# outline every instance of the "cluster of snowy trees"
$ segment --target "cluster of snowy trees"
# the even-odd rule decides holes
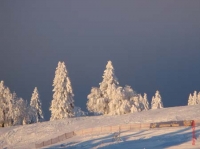
[[[91,92],[88,96],[87,108],[89,112],[91,112],[97,115],[103,114],[114,115],[118,115],[136,112],[150,109],[149,103],[147,98],[147,94],[142,95],[137,93],[129,86],[121,87],[116,76],[115,75],[114,68],[111,61],[108,61],[106,68],[103,75],[103,81],[99,85],[99,87],[92,87]],[[74,104],[74,95],[69,75],[64,62],[59,62],[55,72],[55,76],[53,82],[53,97],[50,108],[51,116],[50,120],[54,120],[68,118],[73,117],[84,116],[87,114],[82,111],[80,107],[76,107]],[[153,96],[151,105],[151,109],[163,108],[162,99],[158,90],[154,96]]]
[[[141,94],[137,94],[130,86],[121,87],[119,84],[117,77],[115,75],[114,68],[111,61],[108,61],[106,68],[103,75],[103,80],[100,84],[99,82],[99,87],[92,87],[91,92],[87,97],[88,99],[87,103],[87,107],[88,111],[92,112],[96,115],[102,114],[105,115],[105,114],[112,115],[118,115],[130,113],[137,112],[145,110],[149,110],[149,104],[146,93],[143,97]],[[151,105],[151,109],[154,109],[163,108],[163,105],[161,96],[157,90],[154,98],[154,96],[153,96]]]
[[[17,95],[14,91],[14,93],[11,93],[10,89],[4,85],[4,81],[1,81],[0,84],[0,121],[1,127],[3,127],[15,125],[19,125],[33,123],[40,122],[44,120],[43,114],[41,106],[41,102],[39,96],[39,94],[37,88],[34,89],[31,100],[30,105],[29,105],[27,101],[26,101],[21,98],[17,97]]]
[[[162,98],[159,92],[160,91],[156,91],[155,96],[152,97],[151,108],[147,98],[147,94],[144,93],[144,95],[138,94],[129,86],[121,87],[116,76],[115,75],[114,68],[111,61],[108,61],[106,68],[103,74],[103,79],[101,83],[99,83],[99,87],[92,87],[91,92],[88,96],[87,107],[88,111],[93,113],[96,115],[104,114],[111,115],[118,115],[130,113],[137,112],[145,110],[163,108]],[[16,93],[11,93],[8,87],[4,86],[4,82],[2,80],[0,83],[0,123],[5,126],[6,125],[15,125],[35,123],[44,121],[44,118],[42,108],[42,104],[40,98],[39,93],[37,88],[34,89],[29,105],[27,101],[17,97]],[[64,62],[59,62],[55,72],[55,76],[53,82],[53,98],[49,109],[51,113],[50,120],[54,120],[67,118],[74,117],[84,116],[88,113],[82,111],[81,108],[74,105],[74,95],[69,75]]]
[[[96,115],[118,115],[137,112],[152,109],[158,109],[163,108],[162,98],[159,92],[160,91],[156,91],[155,96],[152,97],[151,106],[149,103],[145,92],[143,96],[137,93],[128,85],[124,87],[120,86],[117,78],[115,74],[114,68],[111,61],[108,62],[105,69],[103,75],[103,79],[101,83],[99,83],[99,87],[92,87],[90,94],[87,97],[88,100],[86,104],[88,111],[93,113]],[[9,125],[15,125],[35,123],[44,121],[44,118],[42,110],[42,105],[39,94],[37,88],[34,89],[29,105],[27,101],[26,101],[21,98],[17,97],[16,93],[11,93],[8,87],[4,86],[4,82],[2,80],[0,83],[0,124],[4,126]],[[53,98],[49,109],[51,113],[51,117],[50,120],[54,120],[67,118],[74,117],[85,116],[87,112],[83,112],[80,107],[76,107],[74,104],[74,95],[69,75],[64,62],[59,62],[55,72],[55,76],[53,82]],[[200,93],[195,92],[189,95],[188,105],[195,105],[200,103]]]
[[[191,93],[189,96],[188,101],[188,105],[195,105],[200,104],[200,91],[198,94],[197,91],[194,91],[193,96]]]

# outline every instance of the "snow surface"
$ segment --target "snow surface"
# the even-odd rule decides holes
[[[147,123],[168,121],[200,119],[200,105],[193,106],[188,106],[167,108],[145,111],[140,112],[132,114],[121,115],[111,116],[97,116],[85,117],[71,118],[60,120],[51,121],[27,125],[10,127],[4,128],[0,128],[0,148],[7,148],[24,149],[35,148],[35,143],[38,142],[39,143],[56,137],[63,134],[71,131],[97,127],[102,126],[109,126],[122,124],[135,123]],[[177,128],[167,128],[146,130],[130,131],[122,132],[121,137],[122,141],[117,142],[113,140],[113,134],[101,135],[77,136],[74,137],[54,145],[46,147],[44,148],[68,148],[72,149],[76,148],[114,148],[118,149],[123,148],[145,149],[168,148],[200,148],[200,129],[198,126],[196,129],[196,135],[197,139],[195,147],[191,145],[192,132],[191,127],[181,127]]]

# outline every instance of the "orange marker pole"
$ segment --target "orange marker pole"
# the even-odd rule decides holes
[[[195,139],[196,141],[195,132],[195,121],[193,119],[192,124],[192,145],[195,145]]]

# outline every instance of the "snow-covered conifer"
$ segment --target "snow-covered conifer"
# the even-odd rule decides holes
[[[200,91],[197,96],[197,104],[200,104]]]
[[[130,101],[125,99],[126,100],[122,100],[122,102],[120,106],[120,115],[125,114],[127,114],[131,112],[131,106]]]
[[[5,86],[4,85],[4,81],[1,81],[0,84],[0,124],[1,122],[3,126],[4,124],[4,122],[6,118],[5,113],[6,115],[5,111],[6,106],[5,108],[6,105],[5,102],[6,100],[4,94]]]
[[[29,117],[28,115],[29,111],[28,113],[28,107],[27,102],[22,99],[23,98],[18,98],[16,101],[14,109],[15,116],[14,119],[14,125],[20,125],[25,124],[25,123],[28,124],[28,120],[29,121],[27,117]],[[26,122],[25,120],[26,118]],[[24,121],[24,123],[22,122]]]
[[[34,109],[31,107],[29,105],[27,101],[28,100],[24,100],[21,98],[20,97],[18,101],[17,99],[17,106],[19,114],[18,120],[22,125],[34,123],[36,122],[36,116],[37,116]]]
[[[195,106],[197,103],[197,91],[194,91],[193,96],[193,100]]]
[[[94,87],[91,89],[91,93],[87,96],[88,99],[87,104],[87,108],[89,112],[93,112],[96,115],[102,114],[106,114],[108,110],[108,102],[107,98],[102,97],[102,94],[100,89],[96,87]]]
[[[144,103],[143,99],[144,100],[141,94],[137,95],[140,96],[138,98],[139,104],[139,108],[138,106],[139,110],[139,111],[143,111],[144,109],[144,105],[143,101]]]
[[[134,105],[133,104],[130,110],[131,110],[131,114],[132,113],[138,112],[138,110],[136,106]]]
[[[127,111],[127,106],[124,105],[126,104],[122,102],[126,102],[125,100],[125,96],[124,91],[122,87],[117,87],[116,89],[114,85],[113,84],[113,88],[109,88],[112,89],[112,96],[111,96],[112,98],[109,103],[108,106],[109,104],[109,113],[107,114],[112,115],[121,115],[123,112],[123,114],[127,112],[128,110]]]
[[[149,103],[147,98],[147,94],[145,92],[143,97],[140,97],[141,100],[140,100],[142,107],[141,105],[142,109],[142,110],[146,110],[144,111],[149,110]]]
[[[3,122],[5,126],[6,123],[6,126],[9,122],[9,125],[12,125],[13,121],[14,114],[13,113],[13,106],[14,102],[12,97],[12,93],[10,91],[8,87],[4,86],[4,81],[1,81],[0,84],[0,120],[2,124]]]
[[[111,61],[108,61],[107,66],[106,64],[106,69],[104,70],[103,77],[102,75],[103,80],[100,84],[99,82],[101,92],[104,99],[101,98],[101,101],[104,102],[105,102],[106,106],[105,105],[105,110],[104,114],[109,114],[113,113],[113,107],[117,105],[113,105],[113,106],[110,104],[115,104],[119,101],[111,101],[115,99],[117,100],[119,100],[114,97],[115,95],[116,97],[115,93],[118,92],[117,95],[118,93],[117,97],[118,95],[119,97],[119,93],[120,92],[116,91],[119,86],[119,83],[117,77],[116,78],[114,68]],[[107,108],[108,106],[108,110]],[[110,109],[111,107],[112,109]]]
[[[75,106],[74,109],[74,115],[75,117],[79,117],[86,116],[88,114],[86,112],[82,111],[80,107]]]
[[[55,77],[53,81],[53,85],[54,89],[53,90],[54,94],[53,95],[53,99],[50,106],[51,116],[50,120],[62,119],[64,118],[73,117],[74,115],[73,108],[74,110],[74,102],[73,98],[74,96],[71,85],[70,79],[64,62],[59,62],[55,72]]]
[[[97,110],[96,106],[98,98],[102,97],[101,96],[101,93],[99,92],[101,92],[99,88],[95,87],[92,87],[91,92],[87,97],[88,100],[86,105],[89,112],[97,112]]]
[[[141,104],[139,100],[143,99],[140,97],[140,94],[138,94],[134,91],[133,90],[130,86],[125,86],[124,89],[125,99],[129,102],[127,102],[129,106],[127,106],[131,108],[128,110],[132,113],[136,112],[141,111]],[[139,99],[140,98],[142,99]]]
[[[197,94],[197,91],[194,91],[193,96],[190,94],[188,100],[188,105],[195,105],[199,104],[200,98],[200,93]]]
[[[139,97],[140,99],[140,94],[136,94],[138,95],[133,95],[135,96],[131,97],[130,101],[131,107],[131,113],[138,112],[142,111],[141,110],[141,109],[140,105],[141,106],[140,101]]]
[[[151,108],[152,109],[158,109],[163,108],[163,105],[161,96],[159,92],[160,91],[156,91],[155,96],[152,97]]]
[[[189,94],[188,101],[188,105],[194,105],[193,97],[192,94]]]
[[[136,92],[132,90],[134,89],[130,88],[132,87],[127,85],[124,87],[125,97],[126,99],[130,100],[133,96],[137,96]]]
[[[37,87],[35,87],[33,92],[32,95],[30,103],[30,106],[34,112],[36,117],[34,123],[35,121],[35,123],[44,121],[44,118],[42,109],[42,105],[39,94]]]
[[[102,91],[103,97],[110,99],[111,93],[112,90],[109,89],[113,87],[113,83],[116,87],[117,88],[119,83],[117,77],[116,78],[114,68],[111,61],[108,61],[107,65],[106,66],[106,70],[105,68],[104,73],[102,77],[103,77],[103,80],[100,84],[99,82],[101,93]]]

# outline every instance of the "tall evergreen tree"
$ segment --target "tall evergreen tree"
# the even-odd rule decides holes
[[[105,68],[104,73],[102,77],[103,77],[103,80],[100,84],[99,82],[101,93],[102,91],[103,96],[109,99],[111,98],[111,94],[113,87],[113,85],[117,88],[119,84],[117,77],[116,78],[114,68],[111,61],[108,61],[108,62],[106,66],[106,70]]]
[[[194,105],[194,102],[192,94],[189,94],[188,101],[188,105]]]
[[[101,86],[99,88],[100,88],[102,95],[103,96],[104,100],[101,100],[104,101],[106,105],[105,107],[107,107],[105,108],[104,114],[110,114],[113,115],[113,113],[118,113],[118,112],[116,112],[117,110],[119,110],[119,109],[117,109],[118,105],[116,105],[118,103],[119,104],[119,98],[117,99],[115,98],[116,97],[116,93],[118,93],[119,96],[121,96],[119,95],[119,90],[117,91],[117,89],[119,87],[119,83],[117,78],[115,74],[115,71],[111,61],[108,61],[107,65],[106,65],[106,69],[104,71],[102,78],[103,78],[102,82],[98,84]],[[113,111],[114,109],[116,110],[115,112]],[[116,99],[116,101],[112,101]],[[114,107],[116,107],[116,109]]]
[[[200,103],[200,91],[198,94],[197,91],[194,91],[193,96],[191,93],[189,96],[188,101],[188,105],[196,105]]]
[[[124,91],[122,87],[120,87],[116,88],[113,84],[112,95],[110,101],[108,104],[109,106],[109,113],[107,114],[112,115],[117,115],[124,114],[125,109],[123,108],[126,108],[125,104],[123,104],[124,99],[125,101],[124,95]]]
[[[32,95],[30,103],[30,107],[32,108],[34,113],[35,113],[35,118],[36,116],[35,120],[33,120],[35,123],[44,121],[44,118],[42,109],[42,105],[39,94],[37,87],[35,87],[33,92]]]
[[[197,104],[200,104],[200,91],[197,96]]]
[[[12,93],[11,94],[10,89],[8,87],[4,86],[4,81],[1,81],[0,84],[0,119],[1,123],[2,123],[14,123],[12,122],[14,117],[13,108],[14,100],[13,102]],[[11,125],[13,124],[9,124]]]
[[[141,108],[142,112],[144,110],[146,110],[144,111],[149,110],[149,103],[147,98],[147,94],[145,92],[143,97],[141,96],[140,98]]]
[[[149,104],[148,100],[147,95],[145,92],[144,95],[143,99],[145,100],[143,100],[144,106],[144,110],[149,110]]]
[[[74,115],[73,108],[74,110],[74,102],[73,98],[74,96],[73,91],[71,86],[71,82],[64,62],[59,62],[55,72],[55,77],[53,81],[53,88],[54,86],[53,93],[53,99],[50,106],[51,116],[50,120],[62,119],[64,118],[73,117]]]
[[[15,103],[13,111],[14,109],[14,116],[15,114],[14,119],[14,125],[21,125],[23,124],[23,120],[27,117],[28,117],[28,108],[27,104],[22,98],[18,98],[15,93],[14,95],[16,100]]]
[[[197,103],[197,91],[194,91],[193,96],[193,100],[195,106]]]
[[[152,97],[151,108],[152,109],[158,109],[163,108],[163,105],[161,96],[159,92],[160,91],[156,91],[155,96]]]

